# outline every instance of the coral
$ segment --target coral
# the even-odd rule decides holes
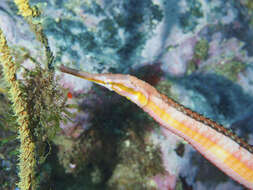
[[[57,11],[50,7],[44,11],[48,16],[44,18],[43,27],[47,36],[50,40],[50,47],[56,51],[56,61],[64,63],[74,62],[81,63],[77,67],[82,69],[98,71],[105,71],[116,70],[119,72],[125,69],[123,65],[134,65],[135,59],[140,57],[140,53],[146,41],[163,17],[161,8],[150,0],[137,2],[132,0],[122,1],[118,1],[114,0],[107,3],[100,1],[68,1],[58,2],[48,1],[58,7]],[[120,64],[122,62],[125,64]]]
[[[20,178],[19,186],[21,190],[32,189],[36,189],[35,172],[36,163],[35,154],[35,144],[33,140],[30,122],[30,117],[27,112],[28,106],[26,101],[26,97],[24,97],[24,94],[21,89],[21,84],[17,81],[16,76],[16,72],[17,66],[12,60],[8,46],[5,37],[0,29],[0,51],[1,55],[0,59],[3,66],[3,71],[5,78],[5,80],[9,83],[10,87],[9,94],[10,94],[10,98],[13,103],[13,111],[17,117],[17,121],[19,125],[19,136],[21,145],[20,146],[20,154],[19,158],[20,160],[19,167],[20,165],[20,170],[19,174]]]
[[[143,137],[137,135],[130,128],[129,132],[128,130],[129,136],[124,140],[120,142],[119,153],[119,160],[120,160],[117,164],[109,181],[108,180],[108,185],[109,189],[150,189],[154,189],[156,186],[153,181],[152,177],[158,174],[162,174],[164,171],[161,164],[161,160],[159,148],[158,146],[155,146],[148,141],[148,133],[144,134],[143,133]],[[147,142],[141,142],[144,136]]]
[[[80,157],[81,159],[81,155],[76,155],[81,152],[79,152],[73,149],[77,149],[74,147],[80,144],[77,142],[75,142],[71,139],[67,138],[67,137],[62,135],[58,135],[53,141],[56,146],[59,147],[58,154],[57,156],[60,163],[63,167],[66,173],[75,173],[80,163],[77,163],[75,158],[78,157]],[[83,162],[83,159],[82,160]]]
[[[200,2],[197,0],[189,0],[191,1],[187,1],[187,8],[188,10],[181,15],[180,19],[180,23],[182,27],[184,32],[188,32],[194,30],[198,24],[199,20],[199,18],[203,17],[203,10],[201,2]]]

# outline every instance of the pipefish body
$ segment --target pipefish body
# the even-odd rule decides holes
[[[93,74],[69,68],[65,66],[61,65],[60,68],[61,71],[93,82],[103,86],[125,97],[139,106],[165,128],[177,135],[181,137],[195,148],[202,155],[222,171],[236,181],[248,188],[253,189],[253,146],[248,144],[243,140],[230,131],[225,128],[221,125],[189,109],[160,93],[153,87],[147,83],[131,75],[117,74]]]

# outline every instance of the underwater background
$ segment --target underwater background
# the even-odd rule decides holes
[[[59,72],[57,68],[60,64],[94,73],[120,73],[133,75],[151,84],[161,92],[189,108],[223,125],[245,139],[249,144],[253,144],[253,0],[247,0],[39,0],[29,0],[30,5],[40,12],[39,16],[31,19],[21,14],[16,2],[29,2],[26,0],[0,0],[0,27],[7,41],[13,59],[17,66],[16,79],[20,81],[21,89],[27,103],[29,125],[32,126],[30,136],[35,145],[36,173],[35,178],[37,189],[68,190],[197,190],[219,190],[224,189],[237,190],[244,189],[241,185],[231,179],[210,163],[181,138],[163,129],[150,117],[134,104],[114,93],[84,80]],[[18,131],[17,115],[7,92],[10,87],[3,79],[5,74],[0,71],[0,190],[18,190],[19,172],[20,137],[23,133]],[[50,74],[53,69],[54,75]]]

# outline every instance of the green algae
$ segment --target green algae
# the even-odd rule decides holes
[[[0,189],[6,190],[15,188],[15,184],[18,182],[17,169],[19,151],[18,147],[19,143],[17,139],[17,135],[15,131],[7,130],[9,129],[3,129],[5,130],[0,130],[0,166],[1,170],[0,175]],[[0,128],[2,129],[1,125]],[[11,126],[10,123],[9,126]]]
[[[247,8],[249,16],[249,24],[251,27],[252,29],[253,27],[253,1],[251,0],[246,0],[245,7]]]
[[[207,40],[205,39],[200,39],[196,44],[194,48],[194,59],[202,60],[206,60],[208,56],[209,44]]]
[[[232,60],[222,64],[216,65],[214,69],[216,73],[225,77],[231,80],[232,81],[237,81],[238,77],[238,74],[244,70],[245,70],[246,66],[247,65],[239,61],[235,60]]]
[[[253,11],[253,1],[249,0],[246,0],[246,6],[252,13]]]
[[[191,74],[198,69],[198,63],[199,61],[203,61],[207,59],[208,58],[209,44],[207,40],[205,39],[201,39],[195,44],[194,49],[194,51],[193,58],[188,62],[186,74],[189,75]]]
[[[211,64],[207,66],[206,66],[202,69],[208,71],[213,71],[217,74],[227,78],[228,79],[232,81],[236,82],[238,78],[238,74],[242,72],[246,69],[247,66],[248,65],[240,61],[235,59],[231,59],[231,60],[224,62],[222,62],[218,64]]]
[[[186,74],[189,75],[196,71],[198,68],[198,67],[195,61],[193,59],[189,61],[187,65],[187,69]]]

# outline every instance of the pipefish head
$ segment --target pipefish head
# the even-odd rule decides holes
[[[99,74],[101,75],[96,75],[93,81],[109,89],[114,91],[120,95],[124,96],[125,97],[131,101],[137,104],[138,106],[143,107],[147,104],[149,98],[149,94],[147,90],[144,88],[146,84],[142,81],[135,77],[129,75],[115,74]]]
[[[65,66],[61,65],[59,69],[63,72],[71,74],[98,84],[116,92],[117,93],[125,97],[131,101],[137,104],[138,106],[143,107],[147,104],[149,97],[150,93],[151,86],[145,82],[140,80],[137,78],[130,75],[116,74],[94,74],[69,68]]]

